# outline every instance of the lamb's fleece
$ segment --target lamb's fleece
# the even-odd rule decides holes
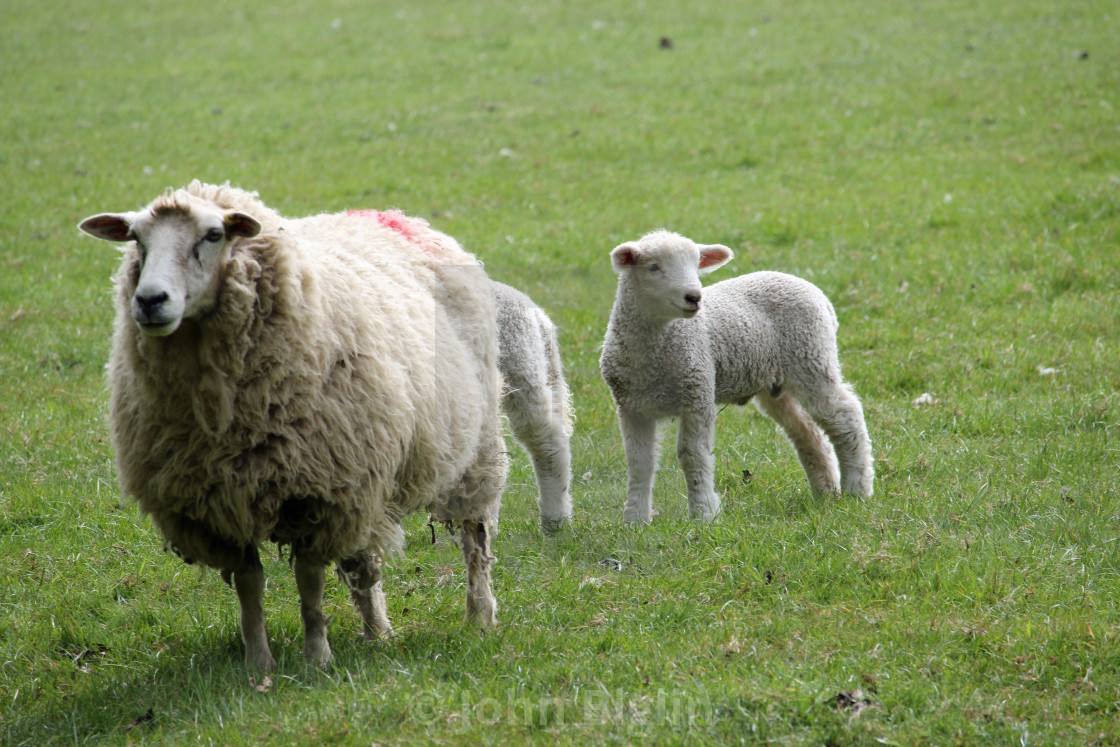
[[[476,260],[450,239],[436,252],[415,252],[401,234],[345,212],[286,220],[245,190],[195,183],[158,199],[153,209],[182,210],[199,199],[253,216],[263,227],[257,236],[236,241],[225,267],[217,307],[202,320],[186,320],[176,333],[162,338],[141,334],[128,311],[140,271],[136,243],[125,245],[125,259],[116,279],[119,309],[108,375],[111,386],[111,427],[121,485],[153,519],[171,549],[186,559],[222,569],[226,576],[241,564],[243,554],[268,539],[290,547],[291,557],[321,564],[371,551],[382,558],[404,544],[399,518],[414,510],[429,509],[438,520],[480,520],[496,512],[506,467],[504,455],[481,453],[500,441],[494,312],[488,281]],[[471,485],[462,482],[470,467],[481,461],[490,464],[490,473],[472,472]]]
[[[494,281],[491,287],[496,306],[499,347],[499,366],[503,379],[502,409],[506,414],[514,435],[530,454],[538,485],[538,504],[542,529],[547,533],[554,532],[572,517],[572,503],[570,494],[572,414],[570,392],[564,377],[557,330],[547,314],[524,293],[508,285]]]

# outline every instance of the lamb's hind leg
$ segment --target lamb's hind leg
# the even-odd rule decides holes
[[[467,569],[467,620],[484,629],[488,629],[496,625],[496,616],[497,604],[491,589],[490,566],[496,560],[490,553],[489,538],[485,521],[463,520],[460,524],[462,532],[462,550]]]
[[[241,631],[246,650],[245,657],[247,669],[262,671],[272,669],[276,664],[269,648],[263,605],[263,595],[265,583],[264,571],[256,547],[250,546],[245,549],[240,565],[232,569],[232,582],[238,596],[241,614]],[[223,576],[229,582],[229,573],[223,572]]]
[[[313,562],[297,557],[294,566],[296,580],[301,602],[301,614],[305,629],[304,659],[308,664],[326,666],[331,661],[331,652],[327,637],[327,619],[322,610],[322,601],[325,584],[323,564]]]
[[[571,466],[570,445],[570,431],[564,411],[565,403],[549,401],[557,397],[563,397],[563,393],[548,389],[544,382],[536,382],[533,391],[512,391],[503,400],[503,406],[514,435],[530,454],[539,489],[538,504],[542,529],[548,533],[558,529],[572,516],[572,505],[569,490]]]
[[[351,599],[363,620],[363,636],[366,641],[372,641],[392,634],[392,628],[388,618],[379,559],[371,552],[363,551],[357,555],[339,562],[337,568],[338,574],[350,591]]]
[[[849,385],[838,381],[828,388],[802,399],[804,406],[825,431],[835,450],[840,472],[840,488],[846,493],[862,496],[873,495],[874,469],[871,445],[860,400]]]
[[[821,429],[805,409],[786,392],[760,393],[754,399],[758,408],[781,426],[795,450],[808,479],[814,495],[820,496],[840,492],[840,476],[833,450]]]

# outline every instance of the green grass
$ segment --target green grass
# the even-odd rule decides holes
[[[995,2],[737,3],[387,2],[149,3],[6,0],[0,41],[0,624],[0,742],[7,744],[729,743],[840,744],[1103,744],[1120,742],[1120,433],[1120,53],[1114,39],[1120,12],[1107,0]],[[104,417],[114,249],[79,235],[74,225],[92,212],[133,209],[194,177],[252,188],[285,214],[392,206],[427,218],[483,258],[493,276],[529,291],[558,321],[576,407],[574,525],[554,538],[538,534],[531,470],[516,449],[494,569],[501,628],[484,637],[462,625],[464,576],[457,550],[410,519],[407,550],[386,574],[394,640],[367,647],[341,587],[328,586],[335,665],[326,673],[303,668],[297,594],[285,560],[270,561],[267,607],[278,668],[266,682],[242,669],[235,596],[218,579],[163,554],[152,526],[118,496]],[[738,257],[712,280],[762,268],[798,273],[817,283],[836,304],[845,372],[863,398],[878,460],[874,499],[812,500],[792,451],[757,412],[729,407],[718,419],[717,474],[726,512],[715,525],[687,521],[680,473],[667,443],[655,499],[661,517],[646,529],[621,525],[626,468],[608,393],[596,366],[614,289],[607,251],[659,225],[734,248]]]

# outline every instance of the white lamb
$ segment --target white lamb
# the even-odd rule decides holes
[[[523,293],[503,283],[493,282],[492,291],[497,309],[499,366],[504,382],[502,405],[514,435],[529,452],[538,483],[541,528],[547,533],[554,532],[571,518],[572,507],[569,489],[571,473],[570,437],[572,432],[569,391],[563,373],[556,330],[546,313]]]
[[[404,544],[399,519],[417,509],[460,527],[467,572],[467,618],[485,628],[496,623],[486,519],[496,513],[507,470],[500,425],[495,312],[488,279],[479,264],[451,238],[416,223],[412,235],[345,213],[286,220],[247,191],[196,182],[164,195],[140,211],[93,216],[79,226],[94,237],[127,244],[116,280],[118,309],[108,373],[111,388],[110,424],[121,486],[154,521],[169,548],[188,561],[216,567],[238,592],[247,666],[272,668],[263,609],[264,573],[257,548],[268,540],[289,547],[300,595],[307,661],[324,665],[331,657],[322,605],[325,566],[334,560],[361,616],[366,639],[390,632],[381,583],[380,561]]]
[[[686,479],[689,515],[709,521],[720,511],[720,499],[713,487],[713,456],[716,409],[719,404],[745,404],[753,398],[758,408],[782,427],[795,448],[815,495],[843,492],[870,497],[874,478],[871,448],[860,401],[841,376],[836,343],[837,320],[830,302],[818,288],[803,279],[776,272],[758,272],[720,282],[702,290],[699,275],[720,267],[732,258],[732,251],[721,245],[701,245],[669,231],[655,231],[634,242],[623,243],[610,253],[619,282],[601,357],[601,371],[616,403],[628,466],[628,483],[624,520],[648,523],[653,517],[652,489],[657,460],[657,421],[671,416],[680,418],[677,454]]]

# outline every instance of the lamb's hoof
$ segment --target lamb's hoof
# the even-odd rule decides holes
[[[548,536],[552,536],[560,532],[568,522],[571,517],[546,518],[541,516],[541,527],[542,533]]]
[[[705,510],[690,511],[690,518],[696,521],[706,524],[716,521],[720,515],[720,511],[717,509],[713,511],[705,509]]]
[[[623,520],[625,524],[636,526],[642,526],[651,524],[654,518],[660,514],[656,509],[648,514],[642,514],[638,512],[624,511]]]

